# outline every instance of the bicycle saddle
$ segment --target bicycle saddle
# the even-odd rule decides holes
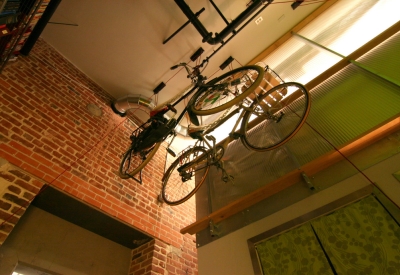
[[[199,126],[200,124],[198,119],[196,115],[188,108],[187,110],[190,120],[195,126]]]
[[[189,126],[187,130],[188,135],[192,138],[194,139],[198,139],[202,136],[200,135],[205,131],[201,128],[191,127]]]

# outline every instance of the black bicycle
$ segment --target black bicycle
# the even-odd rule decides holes
[[[158,149],[161,143],[169,137],[177,135],[175,128],[183,118],[186,113],[188,113],[192,124],[199,125],[197,115],[201,116],[215,114],[225,110],[239,103],[249,96],[260,84],[264,75],[264,69],[256,65],[251,65],[238,68],[228,72],[206,83],[206,78],[201,73],[201,68],[209,61],[206,59],[200,64],[191,68],[187,63],[181,63],[170,68],[175,69],[181,66],[185,68],[193,84],[193,88],[182,95],[167,102],[152,112],[148,121],[141,125],[131,134],[130,138],[132,142],[128,149],[123,155],[119,169],[119,176],[124,179],[133,178],[141,183],[141,171],[152,158]],[[175,106],[188,97],[195,92],[189,103],[179,115],[176,119],[174,117],[177,113]],[[171,110],[175,114],[172,118],[166,119],[163,114]],[[196,102],[196,107],[192,108],[192,102]],[[133,177],[140,172],[139,179]],[[174,155],[168,146],[167,151]]]
[[[247,149],[261,152],[271,150],[281,146],[290,140],[299,130],[307,118],[311,104],[310,96],[306,88],[298,82],[287,82],[279,84],[279,82],[270,83],[271,73],[267,72],[262,83],[254,92],[249,94],[226,115],[219,118],[205,130],[195,130],[190,133],[191,137],[197,140],[195,144],[182,151],[166,171],[162,180],[162,190],[159,199],[170,205],[177,205],[183,203],[194,195],[205,180],[211,166],[215,166],[218,170],[222,171],[222,177],[223,182],[233,181],[234,177],[228,174],[224,167],[223,155],[229,143],[239,138]],[[196,115],[204,115],[214,108],[208,99],[214,95],[206,91],[197,93],[187,105]],[[217,144],[215,139],[210,133],[235,115],[239,115],[234,120],[234,124],[226,139]],[[273,71],[266,67],[266,71]]]

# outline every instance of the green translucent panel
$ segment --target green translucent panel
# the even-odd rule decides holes
[[[369,274],[400,274],[400,228],[379,203],[371,196],[358,202],[336,211],[333,214],[319,218],[311,223],[335,269],[338,274],[364,275]]]
[[[391,80],[393,80],[397,83],[400,83],[400,56],[399,52],[400,46],[400,33],[397,33],[378,46],[377,47],[360,58],[356,61],[371,69],[375,71],[379,74],[384,76]]]
[[[333,274],[326,258],[309,224],[288,231],[285,233],[262,242],[256,245],[256,247],[264,274],[272,275],[275,274],[279,275],[290,274],[312,274],[314,275]]]

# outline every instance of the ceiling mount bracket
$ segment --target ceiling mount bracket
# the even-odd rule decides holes
[[[154,94],[157,94],[167,85],[163,82],[161,82],[153,91]]]
[[[218,237],[220,234],[219,225],[215,224],[212,219],[211,221],[210,219],[209,223],[210,233],[211,237]]]
[[[296,1],[292,3],[291,6],[293,10],[294,10],[304,2],[304,0],[294,0]]]
[[[196,62],[197,58],[201,56],[201,55],[204,51],[204,50],[201,46],[190,58],[190,60],[194,62],[195,60]]]
[[[231,56],[223,62],[219,67],[221,70],[224,70],[227,66],[233,62],[234,58]]]

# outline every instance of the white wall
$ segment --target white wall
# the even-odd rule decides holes
[[[198,249],[198,259],[199,275],[209,275],[214,274],[245,275],[254,274],[253,267],[251,261],[247,240],[279,225],[298,217],[358,190],[371,184],[367,181],[364,176],[358,174],[333,186],[307,198],[295,204],[223,237]],[[364,171],[364,173],[386,193],[387,193],[396,204],[400,206],[400,183],[396,180],[392,174],[400,170],[400,153]]]
[[[19,261],[27,264],[33,266],[59,274],[72,275],[127,275],[130,263],[131,254],[131,250],[91,232],[57,217],[31,205],[16,226],[4,243],[0,248],[0,275],[10,275]]]

